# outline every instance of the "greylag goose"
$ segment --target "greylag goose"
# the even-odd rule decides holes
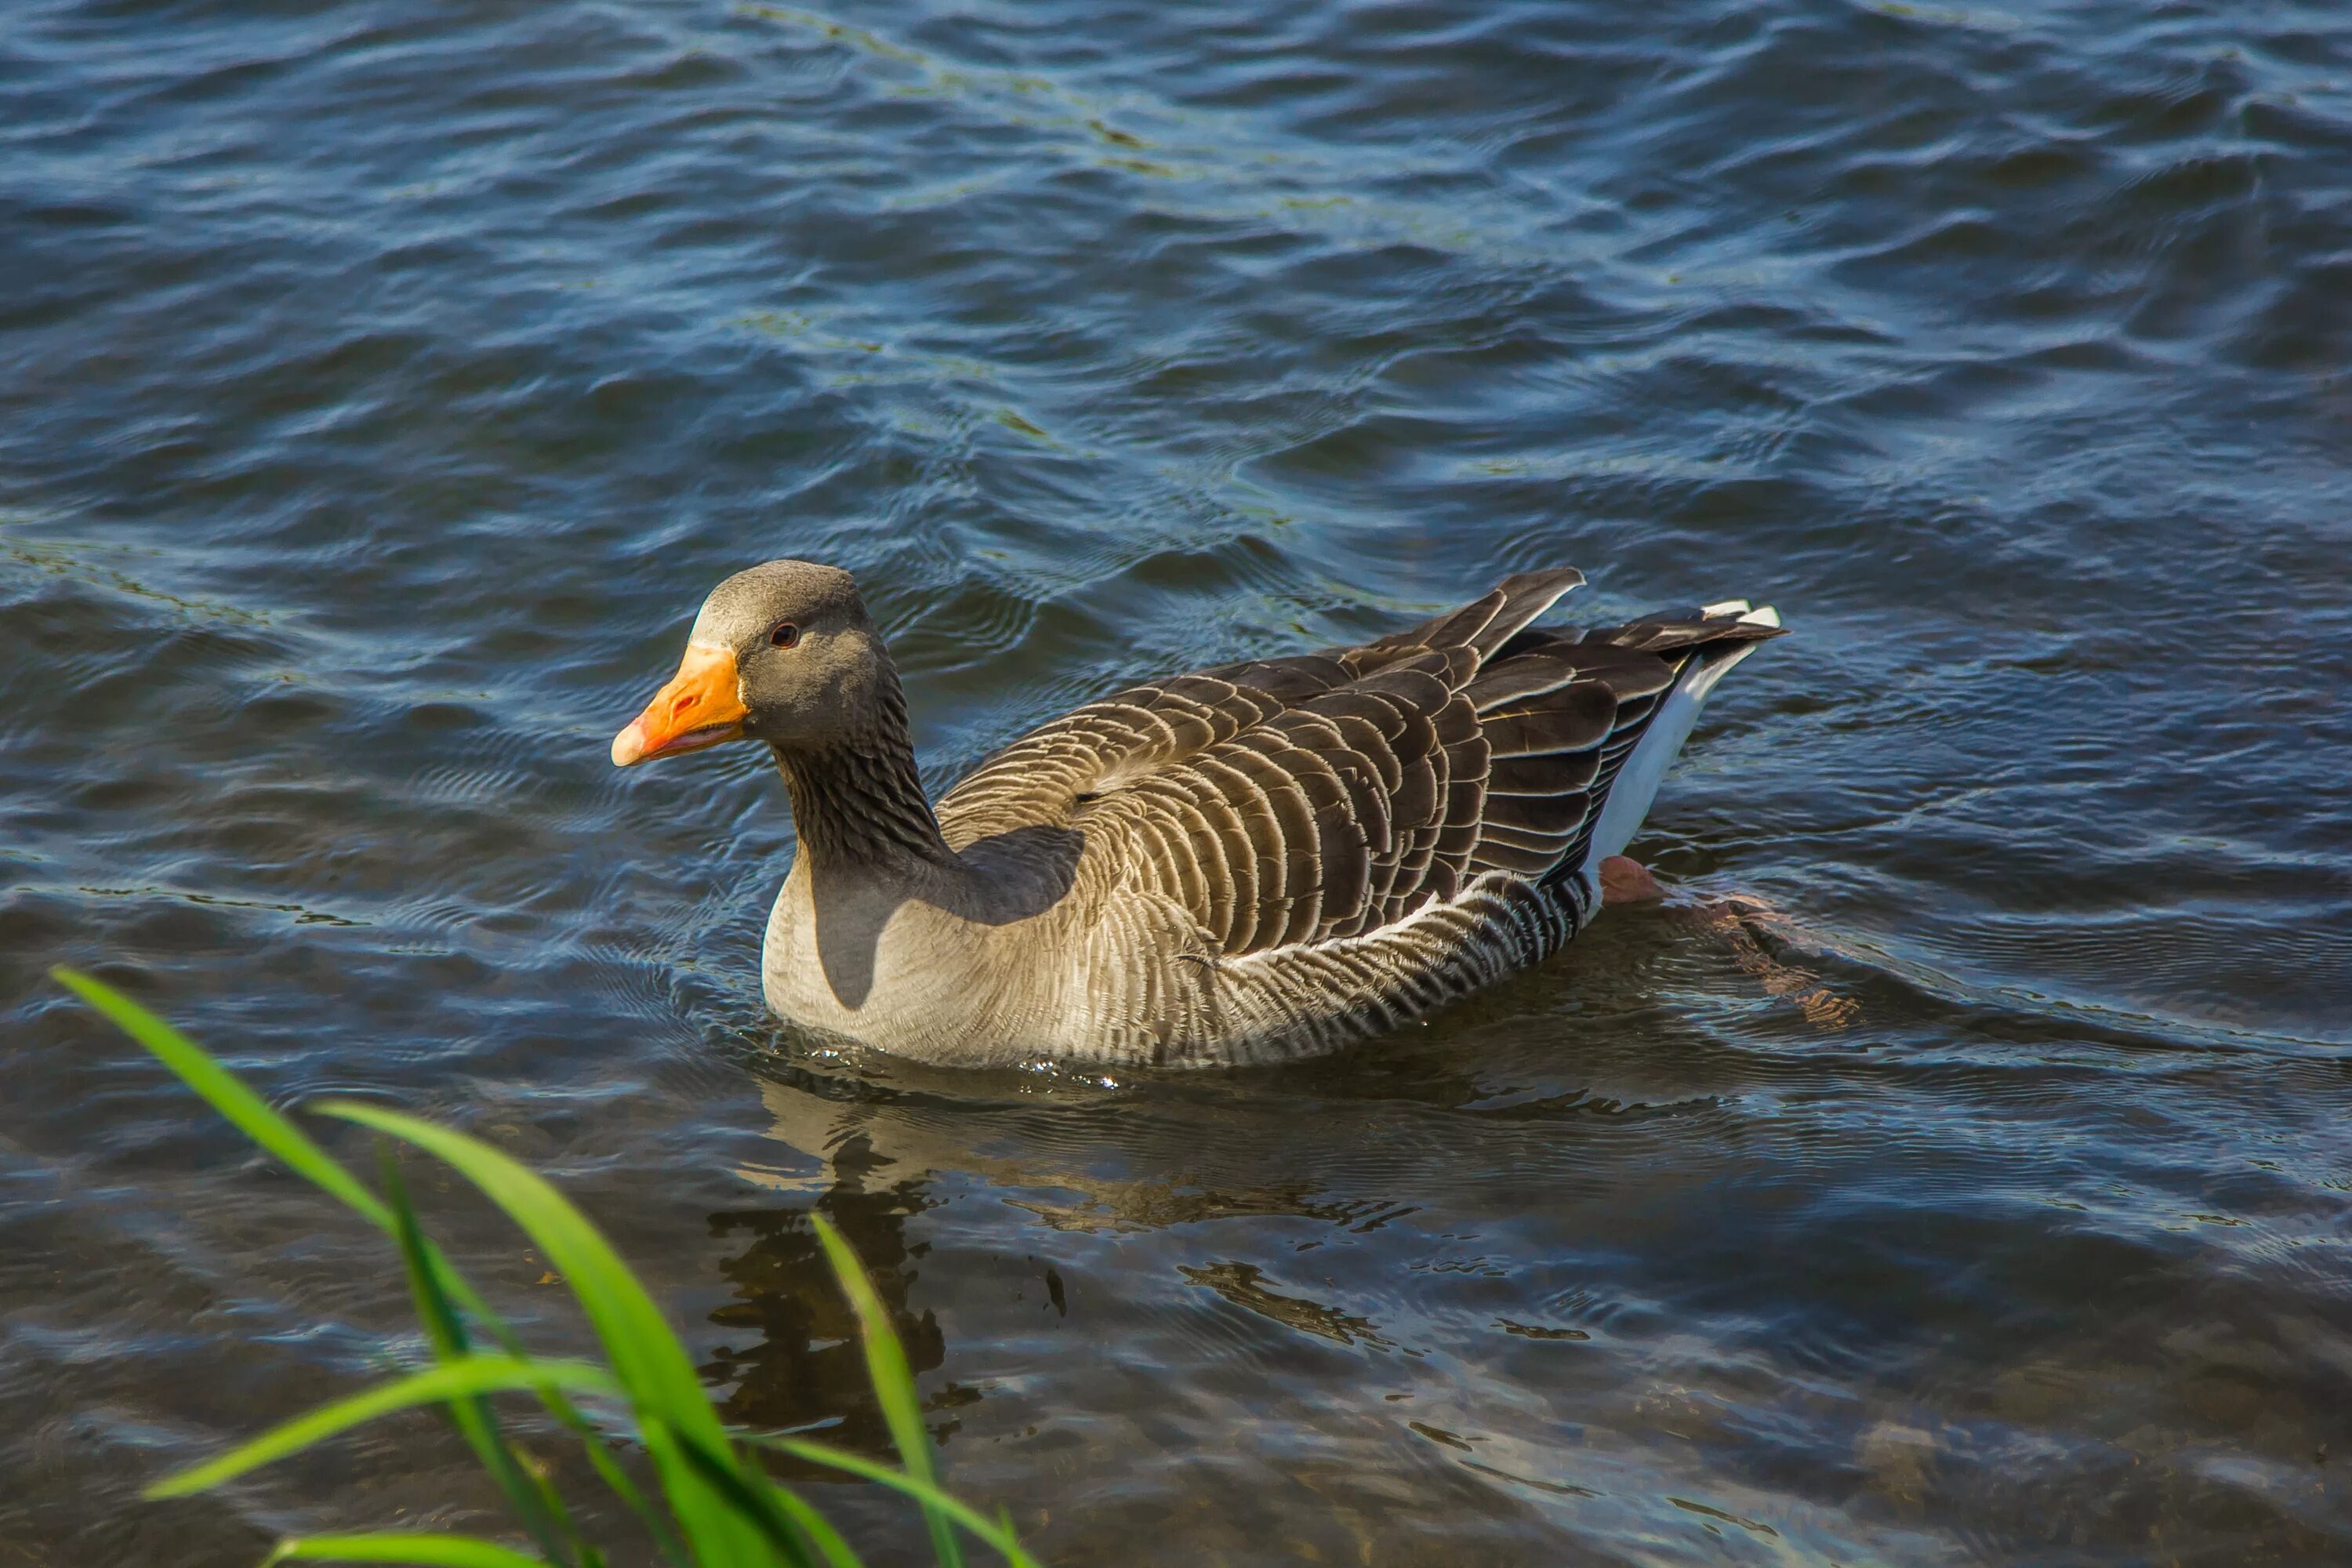
[[[1551,954],[1609,902],[1603,881],[1648,879],[1621,857],[1716,680],[1780,626],[1774,612],[1737,601],[1575,633],[1530,626],[1582,576],[1565,568],[1516,574],[1466,606],[1364,645],[1223,666],[1126,689],[1051,721],[999,750],[931,806],[920,787],[898,676],[847,572],[782,560],[727,578],[701,606],[678,671],[611,746],[620,767],[745,737],[771,746],[790,798],[799,850],[766,926],[764,995],[775,1014],[823,1033],[936,1064],[979,1066],[1038,1062],[1189,1066],[1296,1060],[1394,1028]]]

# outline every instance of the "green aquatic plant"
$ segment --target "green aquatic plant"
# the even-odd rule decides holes
[[[859,1568],[856,1552],[811,1503],[770,1476],[758,1457],[769,1449],[896,1489],[920,1510],[941,1568],[961,1568],[966,1534],[1016,1568],[1036,1568],[1003,1517],[992,1521],[940,1487],[908,1363],[879,1299],[848,1245],[821,1215],[809,1216],[858,1321],[867,1370],[903,1467],[897,1468],[808,1438],[730,1431],[719,1419],[687,1352],[639,1281],[587,1218],[545,1179],[476,1138],[375,1106],[332,1100],[308,1108],[383,1134],[379,1191],[370,1188],[192,1040],[144,1007],[84,973],[59,967],[54,976],[133,1037],[258,1146],[387,1233],[396,1248],[433,1362],[311,1411],[147,1489],[148,1497],[176,1497],[208,1489],[390,1412],[439,1405],[504,1494],[531,1550],[467,1535],[389,1531],[282,1541],[268,1560],[413,1563],[433,1568],[612,1568],[606,1548],[590,1540],[544,1469],[518,1448],[488,1399],[501,1393],[534,1395],[555,1423],[580,1441],[596,1475],[645,1525],[660,1556],[678,1568]],[[535,1356],[422,1230],[392,1151],[394,1142],[422,1150],[466,1176],[525,1232],[577,1299],[603,1350],[601,1362]],[[621,1461],[616,1436],[643,1448],[654,1485],[642,1488]]]

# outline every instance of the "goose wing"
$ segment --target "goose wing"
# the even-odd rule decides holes
[[[1723,616],[1660,616],[1582,636],[1527,628],[1582,575],[1563,569],[1516,575],[1470,605],[1370,644],[1275,659],[1243,661],[1130,689],[1086,706],[1020,739],[987,761],[942,801],[939,814],[951,845],[1045,821],[1085,831],[1090,857],[1116,858],[1121,883],[1174,898],[1226,957],[1362,933],[1396,921],[1489,871],[1538,882],[1580,864],[1599,800],[1685,661],[1712,646],[1773,634]]]

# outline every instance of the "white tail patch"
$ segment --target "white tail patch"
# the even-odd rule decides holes
[[[1622,853],[1647,816],[1666,771],[1686,741],[1706,699],[1720,678],[1760,645],[1749,642],[1712,657],[1695,657],[1670,690],[1613,780],[1594,828],[1588,854],[1579,872],[1598,899],[1598,866],[1606,858]],[[1743,599],[1705,607],[1709,618],[1734,614],[1741,623],[1778,626],[1780,619],[1770,606],[1752,607]]]

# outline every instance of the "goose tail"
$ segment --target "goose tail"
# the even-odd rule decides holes
[[[1780,615],[1770,606],[1753,606],[1744,599],[1706,605],[1696,613],[1632,623],[1625,626],[1588,634],[1587,641],[1601,639],[1666,648],[1677,643],[1693,649],[1677,677],[1610,781],[1579,872],[1587,888],[1597,890],[1600,863],[1607,858],[1622,853],[1648,815],[1664,775],[1689,736],[1706,700],[1720,679],[1765,640],[1782,634]]]

